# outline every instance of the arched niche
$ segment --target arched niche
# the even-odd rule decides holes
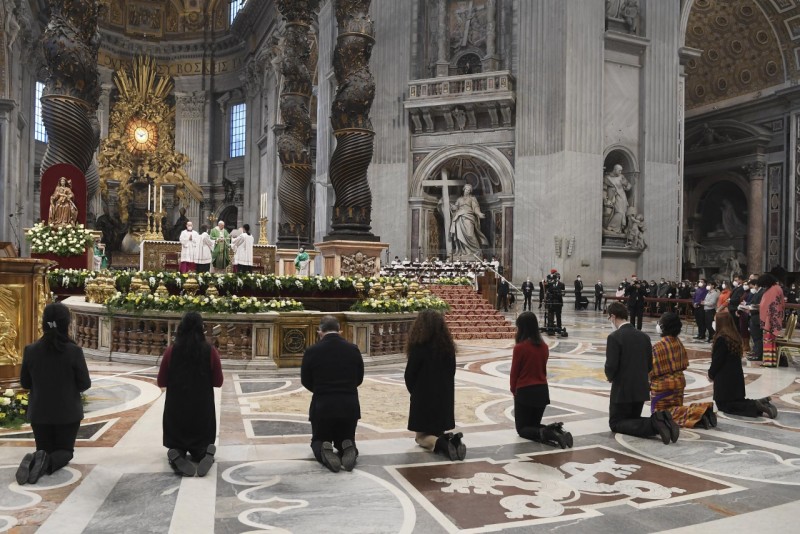
[[[643,192],[639,180],[639,168],[638,161],[631,150],[621,145],[614,145],[607,148],[604,153],[604,160],[601,178],[603,182],[603,196],[600,200],[603,204],[602,219],[600,224],[603,229],[603,246],[607,248],[630,248],[629,243],[627,220],[627,210],[640,206]],[[616,188],[611,186],[610,176],[614,174],[618,165],[622,168],[621,173],[625,179]],[[624,202],[620,203],[618,193],[624,192],[625,196]]]
[[[449,203],[453,204],[462,193],[463,184],[469,184],[485,218],[481,220],[481,230],[489,242],[489,246],[481,251],[484,256],[496,255],[506,268],[511,268],[512,257],[513,211],[513,168],[507,158],[498,149],[486,147],[448,147],[430,154],[420,163],[412,179],[409,195],[411,238],[410,250],[413,257],[425,258],[432,256],[444,259],[448,257],[447,241],[450,237],[442,207],[443,194],[441,180],[446,170]]]

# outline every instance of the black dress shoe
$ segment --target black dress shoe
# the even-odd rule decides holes
[[[27,483],[29,478],[31,468],[33,463],[34,457],[34,453],[27,453],[23,458],[16,472],[16,480],[19,485],[23,485]]]
[[[456,449],[456,453],[457,459],[463,461],[466,456],[466,446],[461,440],[463,436],[463,433],[460,432],[453,434],[449,441]]]
[[[29,472],[28,483],[35,484],[46,471],[49,466],[49,458],[44,450],[37,450],[33,456],[32,465]]]
[[[706,414],[704,413],[701,417],[701,419],[695,424],[695,428],[699,427],[707,430],[711,426]]]
[[[169,464],[176,473],[183,476],[192,477],[196,475],[196,468],[178,449],[169,449],[167,455]]]
[[[341,459],[342,467],[348,472],[352,471],[356,464],[358,454],[354,442],[351,440],[343,440],[342,443]]]
[[[717,417],[712,408],[708,408],[704,414],[708,420],[711,427],[717,427],[717,423],[718,423]]]
[[[458,452],[457,447],[452,443],[453,433],[447,433],[439,437],[438,436],[434,451],[444,455],[452,461],[458,460]]]
[[[341,460],[338,455],[334,451],[332,442],[324,442],[322,446],[322,463],[331,471],[335,473],[339,472],[341,468]]]
[[[651,417],[653,426],[655,430],[662,440],[663,444],[668,445],[671,441],[671,434],[670,425],[665,421],[664,416],[664,412],[660,411],[656,411]]]
[[[212,466],[215,460],[214,456],[216,451],[215,445],[211,444],[206,448],[206,453],[198,463],[196,474],[200,477],[204,477],[208,473]]]

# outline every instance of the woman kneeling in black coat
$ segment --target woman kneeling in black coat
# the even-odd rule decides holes
[[[441,313],[431,310],[426,310],[421,312],[413,325],[409,334],[408,349],[408,361],[404,376],[407,389],[411,395],[408,430],[416,432],[415,441],[423,448],[444,454],[452,460],[463,460],[466,455],[466,446],[461,440],[463,434],[445,432],[455,427],[454,409],[455,345]]]

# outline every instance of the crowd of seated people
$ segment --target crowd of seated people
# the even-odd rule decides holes
[[[389,265],[383,266],[380,272],[380,276],[395,276],[415,279],[421,283],[433,283],[443,278],[451,278],[466,277],[473,280],[494,268],[490,261],[479,261],[463,262],[459,261],[445,262],[438,258],[431,258],[421,261],[417,257],[412,261],[407,258],[401,260],[396,255],[394,259]]]

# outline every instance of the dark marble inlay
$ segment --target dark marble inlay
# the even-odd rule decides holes
[[[77,439],[85,441],[90,440],[110,422],[108,421],[100,421],[81,425],[78,431]],[[32,431],[23,432],[4,434],[0,437],[0,440],[33,440],[34,436]]]
[[[271,420],[253,419],[249,421],[253,430],[253,434],[257,437],[266,437],[292,435],[311,435],[311,426],[309,422],[303,422],[281,421]]]
[[[247,382],[239,381],[238,384],[243,394],[261,393],[276,390],[286,385],[286,381],[269,381]]]
[[[85,530],[84,534],[133,533],[168,533],[182,478],[172,473],[142,473],[140,474],[123,474],[96,513]]]

